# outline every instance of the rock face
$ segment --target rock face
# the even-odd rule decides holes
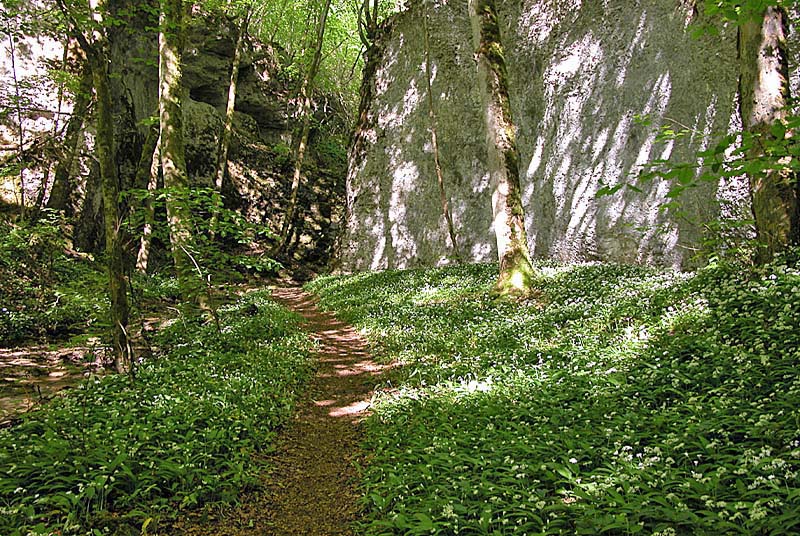
[[[233,136],[229,153],[229,170],[223,189],[226,205],[242,213],[250,222],[274,229],[278,228],[288,199],[291,179],[291,121],[293,82],[282,75],[278,48],[250,39],[246,43],[239,74]],[[184,101],[184,128],[187,169],[192,187],[212,187],[226,104],[230,71],[238,28],[227,19],[194,12],[189,24],[187,46],[184,55],[184,83],[188,96]],[[157,43],[155,33],[128,28],[155,28],[150,12],[133,10],[135,19],[112,35],[113,89],[117,122],[117,159],[124,188],[143,188],[147,185],[133,183],[147,129],[143,122],[157,115],[158,97]],[[337,225],[344,202],[344,162],[331,161],[316,153],[314,140],[320,137],[313,135],[305,180],[299,194],[299,217],[305,222],[295,239],[294,260],[319,264],[327,262],[332,248],[331,227]],[[102,236],[101,208],[92,192],[92,180],[87,178],[88,194],[83,204],[81,223],[76,229],[76,244],[83,249],[97,250]],[[120,0],[121,9],[127,4]]]
[[[737,84],[735,29],[722,29],[721,34],[692,37],[693,3],[673,0],[513,0],[498,3],[513,111],[521,154],[520,168],[530,245],[535,256],[571,261],[594,260],[653,263],[678,267],[687,266],[703,238],[703,224],[719,217],[722,199],[741,199],[741,184],[706,184],[680,197],[680,213],[660,210],[670,186],[661,182],[637,183],[640,193],[626,187],[611,196],[595,197],[599,189],[633,181],[644,163],[661,157],[685,163],[729,129],[737,111],[735,99]],[[451,253],[440,205],[429,131],[423,43],[422,4],[415,3],[386,26],[366,72],[360,125],[353,145],[347,179],[347,216],[337,253],[337,266],[344,271],[406,267],[449,263]],[[469,261],[496,261],[491,208],[492,188],[486,170],[485,132],[466,0],[428,2],[433,88],[442,165],[462,253]],[[659,126],[687,132],[675,140],[661,140],[657,135]]]

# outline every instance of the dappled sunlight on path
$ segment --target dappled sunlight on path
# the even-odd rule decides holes
[[[105,374],[104,363],[98,347],[76,346],[56,349],[43,345],[12,348],[0,348],[0,427],[9,426],[20,414],[33,408],[38,404],[48,400],[65,388],[73,387],[90,374]]]
[[[182,534],[201,535],[306,535],[311,536],[352,535],[351,524],[358,518],[360,509],[355,462],[363,456],[358,447],[361,440],[360,421],[368,414],[373,391],[381,376],[389,367],[376,364],[369,355],[367,343],[353,327],[337,319],[333,314],[319,311],[314,298],[297,287],[275,288],[272,295],[278,302],[304,317],[303,325],[317,345],[318,371],[294,418],[280,434],[276,442],[274,454],[268,459],[270,470],[264,481],[264,489],[245,497],[239,507],[212,518],[196,519],[181,527]]]

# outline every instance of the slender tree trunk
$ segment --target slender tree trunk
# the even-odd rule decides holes
[[[432,69],[430,57],[430,42],[428,24],[428,6],[423,2],[423,24],[425,59],[427,98],[432,148],[442,211],[448,228],[448,232],[454,256],[457,262],[461,262],[457,239],[445,186],[440,159],[440,153],[438,143],[438,135],[437,122],[432,87]]]
[[[97,130],[96,149],[100,168],[105,226],[105,249],[108,266],[110,295],[111,299],[111,317],[113,325],[112,337],[115,355],[115,367],[119,373],[125,373],[130,370],[131,352],[127,334],[129,311],[120,232],[120,222],[118,206],[119,190],[119,182],[114,155],[114,122],[107,61],[104,55],[93,55],[90,61],[96,97],[96,126]]]
[[[779,7],[766,7],[761,18],[755,18],[742,22],[739,28],[740,94],[740,110],[743,128],[753,135],[753,145],[749,149],[748,157],[757,158],[765,156],[764,143],[775,137],[770,128],[777,123],[784,122],[788,112],[786,106],[789,97],[788,60],[786,37],[788,24],[787,15],[784,9]],[[800,241],[800,188],[796,174],[791,171],[788,161],[782,161],[783,169],[767,170],[749,177],[753,212],[759,247],[757,254],[757,263],[768,263],[775,254]]]
[[[188,284],[192,269],[188,253],[192,243],[191,226],[191,214],[188,207],[188,178],[186,168],[182,116],[182,107],[184,92],[182,81],[182,54],[185,42],[184,13],[184,5],[182,0],[161,0],[159,43],[159,76],[160,80],[159,104],[161,141],[160,152],[164,186],[167,191],[166,206],[172,254],[177,276],[186,298],[191,293]]]
[[[225,120],[218,155],[215,177],[215,186],[218,192],[222,190],[224,176],[226,172],[228,155],[232,133],[232,126],[236,97],[239,71],[244,44],[250,17],[250,12],[246,12],[240,27],[233,59],[232,63],[230,80],[229,84]]]
[[[307,148],[310,131],[311,109],[314,81],[318,72],[322,56],[322,50],[327,18],[330,6],[332,0],[326,0],[319,19],[314,56],[301,86],[299,94],[301,106],[300,115],[302,124],[299,134],[299,141],[296,146],[295,163],[290,196],[280,235],[280,240],[277,251],[282,253],[288,245],[295,215],[303,165]]]
[[[215,173],[215,191],[221,195],[223,189],[224,179],[227,169],[229,148],[232,136],[233,118],[235,107],[239,72],[246,34],[247,34],[251,11],[248,10],[244,15],[240,26],[232,63],[228,92],[225,119],[217,155],[217,163]],[[210,226],[212,234],[215,233],[219,214],[215,208]]]
[[[110,62],[106,52],[107,40],[101,28],[94,31],[91,43],[63,0],[56,1],[66,19],[72,35],[79,43],[85,54],[95,92],[96,110],[96,136],[95,147],[100,174],[105,233],[105,251],[109,277],[109,291],[111,306],[112,338],[116,370],[120,373],[131,371],[132,351],[127,332],[129,317],[129,306],[121,240],[119,208],[119,182],[114,151],[114,120],[110,87],[109,66]],[[100,1],[93,6],[93,18],[99,25],[107,11],[104,2]]]
[[[494,0],[468,0],[477,60],[487,134],[488,165],[494,190],[492,196],[494,223],[500,267],[500,272],[495,291],[503,295],[525,295],[530,294],[535,273],[531,262],[526,233],[519,175],[519,158],[508,93],[507,76]]]
[[[38,219],[40,213],[43,208],[48,188],[50,177],[53,172],[53,167],[48,161],[46,170],[38,191],[36,201],[34,205],[34,213],[31,219]],[[56,112],[51,129],[51,140],[56,140],[58,136],[65,92],[65,83],[60,83],[58,87]],[[61,67],[61,71],[66,71],[69,55],[69,39],[63,47]],[[69,148],[68,141],[65,139],[65,145]]]
[[[158,125],[153,125],[146,138],[137,172],[136,183],[137,187],[145,182],[148,194],[144,201],[144,222],[136,262],[136,270],[144,275],[147,271],[153,230],[155,222],[155,205],[153,201],[153,196],[157,188],[160,163],[160,146],[161,140]]]
[[[21,95],[16,64],[16,46],[14,36],[14,32],[9,19],[6,23],[6,27],[9,43],[9,54],[11,66],[11,72],[15,93],[15,109],[17,117],[17,124],[18,150],[17,155],[19,168],[18,183],[18,198],[20,210],[20,214],[24,217],[26,212],[25,206],[26,200],[24,170],[24,130],[21,99]]]
[[[92,77],[91,70],[86,66],[82,75],[79,89],[76,95],[72,114],[68,122],[64,138],[65,153],[63,157],[57,162],[54,173],[53,185],[46,206],[51,209],[62,210],[67,218],[74,216],[74,208],[70,199],[74,186],[72,182],[72,175],[76,156],[80,150],[83,128],[90,104],[92,85]]]

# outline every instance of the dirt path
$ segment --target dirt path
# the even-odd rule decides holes
[[[317,375],[293,419],[279,435],[274,455],[269,459],[270,473],[266,478],[265,489],[246,497],[238,508],[222,512],[213,519],[198,519],[180,527],[182,534],[223,536],[244,535],[274,536],[303,535],[308,536],[353,535],[350,525],[359,515],[359,500],[354,463],[361,455],[358,448],[361,437],[360,422],[367,412],[374,387],[385,368],[370,360],[366,343],[354,328],[336,319],[333,314],[320,312],[311,296],[296,288],[276,288],[272,294],[276,300],[305,318],[304,328],[319,342]]]

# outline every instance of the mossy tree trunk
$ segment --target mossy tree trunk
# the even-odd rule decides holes
[[[111,95],[109,71],[110,67],[107,38],[102,30],[102,21],[106,20],[107,10],[104,1],[96,2],[94,9],[90,14],[96,25],[91,37],[86,37],[63,1],[58,0],[58,5],[67,19],[71,34],[79,43],[85,54],[94,89],[96,109],[95,117],[96,129],[95,147],[97,160],[99,164],[105,233],[105,253],[109,278],[110,310],[115,367],[118,372],[125,373],[131,369],[132,351],[128,337],[129,308],[121,238],[121,222],[118,202],[120,187],[115,156],[113,103]]]
[[[310,133],[311,121],[311,107],[315,80],[318,73],[322,58],[322,51],[327,19],[332,0],[325,0],[318,21],[316,39],[313,57],[307,71],[300,88],[299,95],[300,106],[299,115],[301,122],[301,126],[294,137],[298,140],[295,146],[295,163],[289,201],[281,228],[279,244],[276,250],[280,253],[285,252],[289,244],[292,234],[297,205],[303,167]]]
[[[129,308],[127,298],[127,284],[124,274],[124,269],[118,201],[119,197],[119,181],[114,154],[114,123],[111,94],[108,72],[108,63],[104,57],[90,59],[96,96],[96,147],[100,168],[104,210],[106,253],[110,283],[111,311],[116,370],[121,373],[130,371],[131,359],[131,351],[127,333],[129,318]]]
[[[188,203],[188,178],[185,157],[182,110],[185,90],[182,81],[182,55],[185,44],[185,7],[182,0],[161,0],[159,43],[159,87],[160,155],[164,186],[167,191],[166,206],[172,256],[179,282],[185,299],[190,297],[192,293],[190,286],[192,267],[189,255],[192,244],[191,214]]]
[[[509,98],[506,69],[496,9],[494,0],[469,0],[469,9],[479,74],[479,78],[487,136],[488,164],[493,189],[492,202],[496,240],[500,267],[496,290],[501,295],[525,296],[530,294],[535,273],[530,257],[526,232],[519,174],[519,157]]]
[[[748,157],[754,159],[765,156],[765,148],[783,129],[772,129],[777,124],[785,121],[788,112],[786,108],[789,96],[787,40],[788,16],[782,7],[765,7],[762,16],[745,19],[739,26],[740,99],[740,110],[743,128],[753,136]],[[749,178],[753,212],[758,241],[757,262],[762,263],[769,262],[775,254],[798,242],[800,238],[800,189],[796,174],[791,171],[788,161],[782,160],[778,169],[770,169],[751,174]]]

